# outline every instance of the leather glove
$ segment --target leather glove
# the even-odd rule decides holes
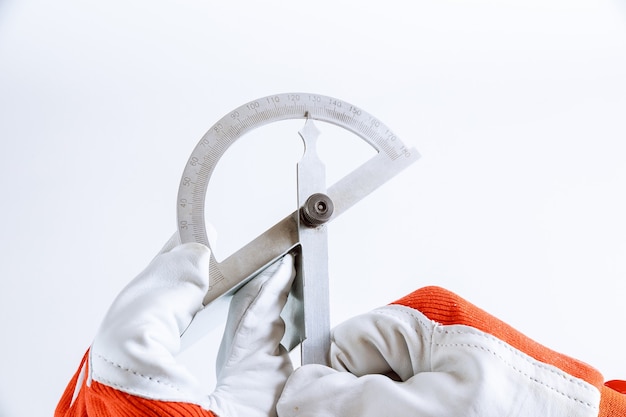
[[[501,321],[454,294],[437,287],[428,287],[419,290],[389,305],[352,319],[334,329],[329,359],[332,368],[316,365],[307,365],[297,369],[288,380],[277,407],[280,417],[388,416],[399,417],[503,417],[617,417],[626,416],[626,395],[616,391],[626,386],[623,381],[611,381],[604,384],[602,375],[589,365],[553,351],[535,342]]]
[[[176,356],[180,349],[180,336],[203,305],[202,301],[209,287],[209,248],[197,243],[180,244],[176,234],[142,273],[137,276],[119,295],[106,315],[91,346],[57,406],[55,417],[111,416],[188,416],[259,417],[274,416],[276,401],[292,368],[288,354],[280,344],[285,327],[279,315],[285,302],[295,273],[292,256],[288,255],[265,270],[238,291],[233,297],[217,361],[217,386],[213,393],[203,392],[196,378],[183,366],[178,363]]]

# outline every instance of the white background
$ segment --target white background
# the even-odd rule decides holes
[[[244,103],[269,94],[301,91],[333,96],[359,106],[386,123],[405,142],[418,148],[423,159],[329,225],[333,323],[389,302],[423,285],[436,284],[453,290],[550,347],[593,364],[609,378],[626,378],[623,305],[626,286],[626,7],[623,1],[594,0],[454,1],[221,1],[5,1],[0,2],[0,287],[0,416],[50,416],[113,297],[146,265],[175,230],[175,199],[182,169],[195,144],[216,120]],[[232,249],[288,212],[295,197],[292,176],[300,145],[295,134],[276,144],[236,146],[220,168],[223,182],[231,190],[210,200],[222,247]],[[324,155],[331,176],[339,176],[362,153],[330,145]],[[219,328],[190,351],[193,365],[204,355],[210,368],[219,336]],[[211,385],[211,371],[198,371],[207,385]]]

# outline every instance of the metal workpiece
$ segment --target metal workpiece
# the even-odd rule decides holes
[[[303,364],[313,363],[326,364],[330,339],[330,322],[328,284],[328,224],[346,210],[418,159],[420,154],[413,148],[407,147],[386,125],[363,110],[347,102],[323,95],[304,93],[286,93],[264,97],[247,103],[230,112],[211,127],[194,149],[184,169],[179,187],[177,201],[177,225],[182,242],[199,242],[211,247],[206,233],[205,206],[208,183],[220,158],[236,140],[254,129],[273,122],[291,119],[305,119],[299,133],[306,150],[297,165],[297,194],[298,208],[256,238],[221,262],[217,262],[211,250],[210,258],[210,288],[204,300],[205,305],[226,294],[231,294],[266,267],[289,252],[296,253],[296,279],[283,314],[286,324],[286,333],[282,343],[289,349],[301,343]],[[316,122],[329,123],[347,130],[367,142],[376,152],[374,156],[331,186],[327,187],[324,163],[318,157],[316,149],[317,139],[323,132]]]

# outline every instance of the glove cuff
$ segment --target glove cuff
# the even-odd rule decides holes
[[[67,387],[55,411],[54,417],[87,417],[91,416],[104,417],[120,417],[132,415],[137,417],[164,416],[217,417],[214,413],[196,404],[170,401],[162,401],[139,397],[110,387],[97,381],[91,381],[86,377],[89,373],[89,351],[86,352],[78,370]]]
[[[612,387],[610,383],[615,381],[609,381],[605,386],[601,387],[601,397],[599,417],[605,417],[626,416],[626,396],[624,392],[621,392]],[[620,381],[624,386],[624,381]]]
[[[464,325],[472,327],[497,338],[522,352],[543,363],[554,366],[565,372],[594,386],[601,392],[600,410],[599,417],[626,415],[626,396],[613,387],[619,384],[609,382],[605,387],[603,375],[597,370],[588,364],[552,350],[536,342],[502,321],[448,290],[434,286],[430,286],[419,289],[390,304],[400,305],[418,310],[431,320],[444,325]]]

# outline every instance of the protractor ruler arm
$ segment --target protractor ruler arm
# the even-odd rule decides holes
[[[328,247],[327,224],[418,159],[420,154],[413,148],[408,148],[384,124],[361,109],[343,101],[331,97],[305,93],[290,93],[264,97],[245,104],[224,116],[206,133],[194,150],[185,167],[179,188],[177,204],[178,229],[182,242],[200,242],[210,247],[206,231],[204,210],[208,183],[218,161],[232,143],[249,131],[269,123],[289,119],[305,119],[299,134],[305,144],[305,151],[297,166],[298,182],[298,209],[221,262],[217,262],[212,251],[210,262],[210,288],[204,300],[206,306],[226,294],[231,294],[266,267],[289,252],[296,251],[297,279],[283,315],[288,326],[283,343],[289,349],[302,343],[302,363],[326,363],[330,340],[328,296]],[[326,184],[324,163],[317,157],[316,144],[320,131],[315,121],[331,123],[348,130],[363,139],[377,151],[376,155],[328,188]]]
[[[300,247],[300,255],[297,264],[296,288],[301,287],[303,317],[300,323],[294,320],[291,323],[291,329],[297,329],[300,337],[292,336],[287,332],[284,342],[289,347],[299,341],[301,345],[301,362],[305,364],[315,363],[326,364],[327,351],[330,344],[330,332],[328,264],[328,240],[326,223],[330,220],[334,211],[334,203],[326,194],[326,179],[324,163],[319,159],[316,149],[319,131],[312,120],[307,119],[304,126],[299,133],[304,142],[305,150],[301,160],[297,163],[298,205],[299,209],[298,224],[298,235]],[[299,300],[295,293],[292,293],[292,300]]]

